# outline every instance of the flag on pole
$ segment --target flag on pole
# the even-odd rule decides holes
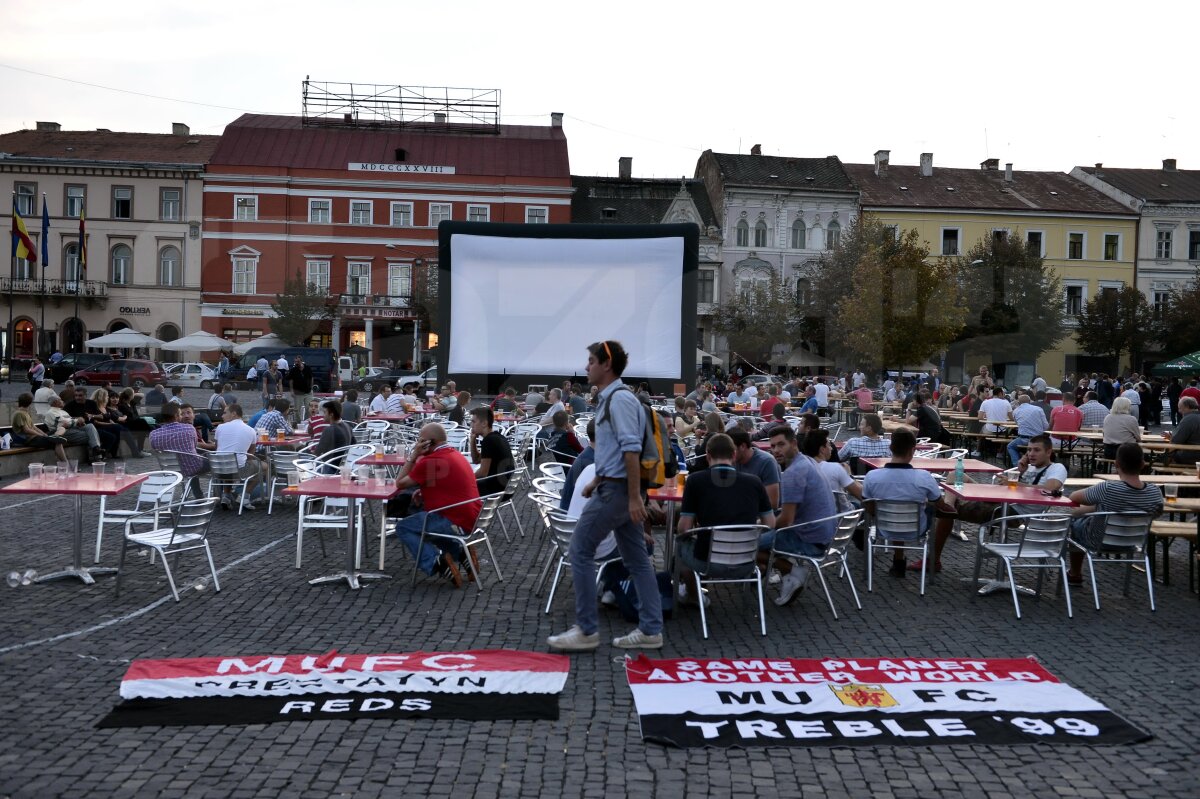
[[[43,203],[41,233],[41,255],[43,270],[48,266],[48,247],[50,234],[49,232],[50,222],[47,201],[43,192]]]
[[[24,221],[18,212],[15,195],[14,195],[12,217],[12,252],[14,257],[36,263],[37,259],[37,251],[29,235]]]
[[[87,250],[85,224],[85,211],[81,208],[80,212],[79,235],[79,277],[81,280],[86,271],[87,259]]]

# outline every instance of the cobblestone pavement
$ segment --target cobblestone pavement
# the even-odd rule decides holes
[[[306,540],[304,568],[295,570],[294,508],[219,515],[211,539],[224,590],[214,593],[198,556],[181,560],[182,603],[171,602],[161,567],[132,555],[119,599],[110,576],[89,587],[72,580],[0,590],[5,621],[0,642],[0,796],[291,797],[438,795],[459,797],[588,796],[970,796],[1184,797],[1200,795],[1197,672],[1200,608],[1189,588],[1183,547],[1173,549],[1171,586],[1158,586],[1159,611],[1150,613],[1142,585],[1123,598],[1116,575],[1102,576],[1102,612],[1077,591],[1075,619],[1068,620],[1060,597],[1026,602],[1019,622],[1006,595],[973,598],[962,581],[974,563],[969,546],[951,540],[944,570],[921,599],[915,577],[899,580],[883,575],[857,613],[843,587],[834,588],[843,619],[835,621],[811,589],[789,608],[768,607],[768,637],[758,636],[749,593],[716,590],[710,621],[713,638],[703,641],[697,612],[687,608],[667,623],[664,656],[880,657],[885,656],[1010,657],[1037,655],[1052,672],[1154,734],[1150,742],[1126,747],[941,746],[921,748],[675,750],[641,741],[619,651],[604,644],[596,653],[574,656],[558,722],[328,721],[250,726],[95,730],[94,725],[117,701],[119,681],[131,658],[302,653],[518,648],[545,651],[544,637],[572,623],[569,582],[544,616],[531,588],[536,576],[534,535],[497,546],[506,580],[478,592],[423,579],[409,588],[410,561],[391,546],[388,567],[396,577],[351,593],[343,586],[309,586],[306,579],[341,566],[341,544],[331,538],[326,557],[312,535]],[[68,560],[69,498],[6,496],[0,498],[0,573],[29,567],[45,574]],[[601,639],[630,629],[618,616],[603,613]],[[103,561],[116,561],[116,531],[107,534]],[[537,528],[527,500],[519,506],[528,533]]]

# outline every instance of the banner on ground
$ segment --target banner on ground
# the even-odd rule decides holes
[[[680,747],[831,746],[1064,743],[1069,744],[1117,744],[1139,742],[1153,737],[1091,698],[1056,678],[1035,659],[694,659],[652,660],[644,656],[626,661],[627,678],[634,697],[644,739]]]
[[[375,718],[448,718],[477,720],[558,718],[558,699],[568,675],[569,659],[564,656],[521,651],[477,650],[458,652],[419,652],[400,654],[352,654],[244,656],[133,661],[122,681],[120,694],[123,701],[97,725],[103,727],[158,725],[252,724],[282,721]]]

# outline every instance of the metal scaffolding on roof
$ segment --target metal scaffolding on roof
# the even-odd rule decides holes
[[[317,82],[306,78],[303,83],[303,123],[308,126],[360,128],[395,128],[418,127],[422,130],[487,133],[497,134],[500,130],[500,90],[450,87],[432,87],[329,82]]]

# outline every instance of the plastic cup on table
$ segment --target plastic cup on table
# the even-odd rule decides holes
[[[1164,492],[1167,505],[1173,505],[1177,502],[1179,486],[1176,484],[1164,484]]]
[[[92,471],[93,477],[97,480],[102,479],[106,471],[106,464],[102,462],[92,464]]]
[[[29,478],[32,482],[39,483],[42,481],[44,469],[44,464],[38,463],[28,465],[28,474]]]
[[[297,469],[296,471],[287,472],[287,482],[289,487],[299,487],[301,474]]]
[[[1007,476],[1007,486],[1008,490],[1016,490],[1019,482],[1019,476],[1015,474],[1011,474]]]
[[[65,465],[65,471],[68,478],[73,478],[77,476],[78,472],[78,462],[68,460]]]
[[[43,482],[51,482],[57,480],[58,465],[44,465],[42,475]]]
[[[351,466],[342,466],[340,470],[340,483],[343,485],[347,485],[351,482],[352,476]]]

